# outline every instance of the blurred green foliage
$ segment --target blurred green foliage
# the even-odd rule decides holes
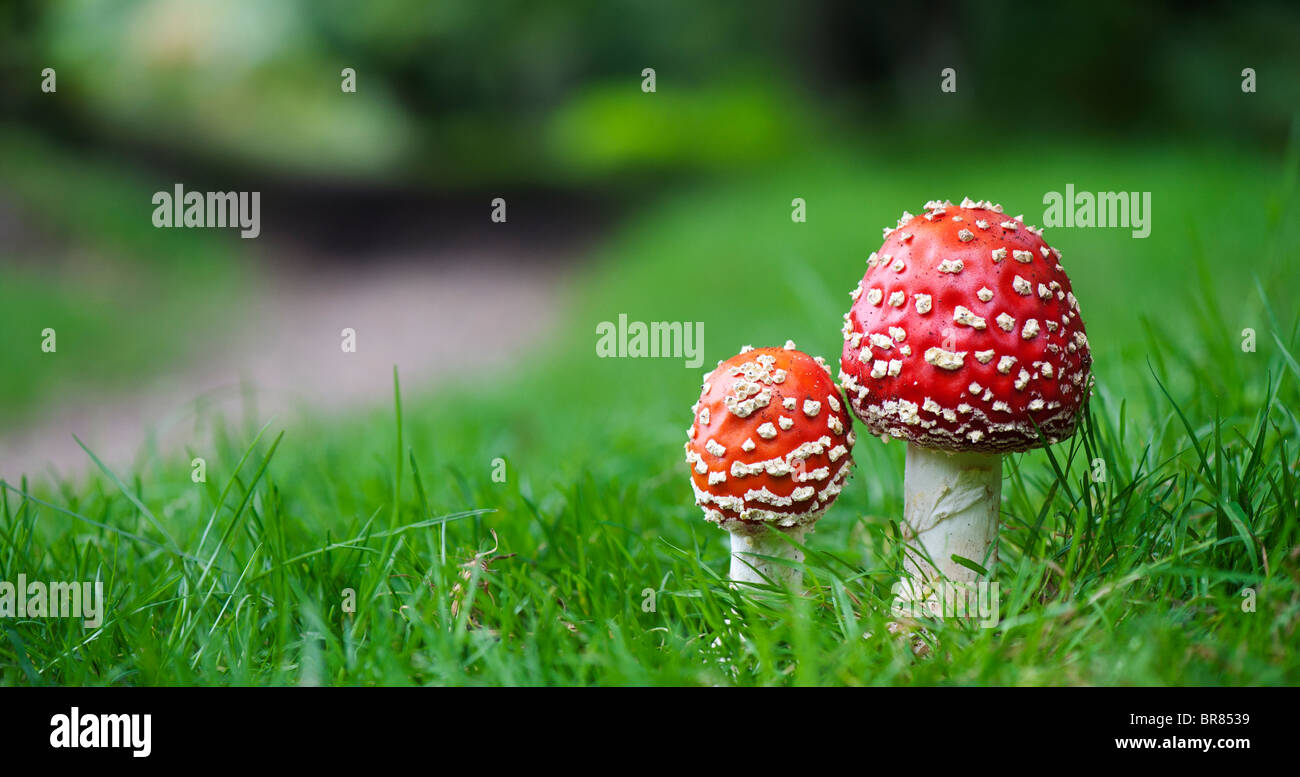
[[[691,170],[753,160],[810,140],[807,130],[831,124],[850,134],[858,127],[934,123],[947,129],[1052,133],[1064,130],[1211,136],[1281,148],[1290,114],[1300,100],[1296,38],[1300,36],[1300,7],[1272,0],[1141,4],[1104,0],[1080,6],[968,1],[914,6],[833,1],[812,4],[659,2],[408,0],[360,5],[332,0],[198,2],[194,0],[17,0],[0,9],[0,105],[8,114],[64,132],[157,145],[182,156],[206,157],[268,173],[418,182],[466,188],[501,181],[568,183],[632,169]],[[41,68],[59,69],[59,99],[51,100],[37,90]],[[939,72],[956,68],[958,92],[940,93]],[[641,93],[641,71],[656,68],[658,93]],[[356,69],[358,92],[342,94],[340,71]],[[1255,68],[1259,91],[1243,95],[1241,71]]]
[[[581,179],[648,170],[672,170],[683,166],[708,171],[736,170],[767,163],[807,141],[816,128],[800,121],[800,114],[786,115],[785,107],[799,101],[756,84],[731,86],[713,90],[666,93],[648,101],[643,94],[614,84],[592,89],[558,109],[548,127],[549,150],[559,165],[570,175]]]

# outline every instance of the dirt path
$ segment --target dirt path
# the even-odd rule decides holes
[[[74,477],[94,466],[72,438],[75,433],[110,466],[124,470],[151,448],[169,455],[202,445],[213,409],[235,420],[252,411],[262,422],[276,415],[278,427],[292,427],[306,409],[336,411],[391,401],[393,365],[400,368],[404,395],[421,394],[461,371],[500,368],[522,350],[537,345],[554,326],[564,271],[551,263],[514,261],[493,255],[459,256],[453,261],[429,261],[424,256],[351,267],[273,276],[257,286],[260,296],[230,316],[243,325],[193,360],[195,364],[115,396],[89,395],[37,415],[0,438],[0,476],[16,483],[20,474]],[[356,330],[356,353],[343,353],[341,331],[346,327]]]

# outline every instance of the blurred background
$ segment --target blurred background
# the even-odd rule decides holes
[[[564,386],[651,385],[685,416],[699,376],[676,360],[635,363],[592,359],[595,322],[617,319],[706,321],[705,367],[746,345],[797,341],[811,351],[837,356],[839,317],[883,226],[932,198],[992,198],[1037,224],[1045,191],[1152,191],[1153,237],[1134,241],[1125,230],[1048,230],[1076,284],[1102,374],[1122,393],[1125,380],[1146,374],[1145,338],[1154,328],[1177,336],[1206,303],[1223,307],[1228,341],[1259,312],[1257,283],[1289,301],[1296,281],[1282,254],[1297,231],[1291,208],[1300,7],[1288,2],[1091,2],[1084,8],[969,1],[918,4],[625,2],[241,0],[12,0],[0,5],[0,475],[74,472],[86,464],[72,433],[111,460],[130,460],[145,444],[192,439],[207,406],[235,414],[346,412],[391,402],[394,363],[411,394],[429,394],[570,354]],[[261,237],[242,241],[232,229],[155,229],[151,196],[179,182],[189,191],[261,191]],[[759,321],[724,304],[752,292],[780,301]],[[357,354],[340,353],[341,329],[357,330]],[[791,198],[808,201],[808,222],[790,221]],[[956,70],[956,92],[940,91],[942,69]],[[507,201],[507,222],[490,220],[495,197]],[[343,68],[355,69],[356,93],[341,91]],[[57,352],[41,351],[44,329],[57,331]],[[1241,91],[1245,67],[1258,73],[1255,93]],[[42,91],[43,69],[56,70],[56,92]],[[656,91],[643,92],[643,68],[655,69]],[[662,436],[672,456],[680,429]],[[1212,301],[1196,278],[1211,278]]]

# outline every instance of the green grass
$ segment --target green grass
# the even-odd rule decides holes
[[[1300,321],[1296,311],[1294,162],[1218,149],[1111,146],[1017,147],[994,153],[974,142],[944,157],[882,147],[869,154],[817,152],[747,177],[699,184],[650,204],[601,249],[569,300],[570,324],[526,365],[430,396],[407,389],[386,408],[312,424],[226,425],[215,443],[164,459],[148,451],[131,471],[53,485],[11,478],[0,502],[0,579],[104,580],[110,619],[96,632],[68,620],[0,620],[0,682],[7,684],[1297,684],[1296,628],[1300,612],[1300,462]],[[1153,191],[1153,236],[1135,241],[1122,230],[1048,230],[1046,238],[1063,250],[1094,348],[1098,386],[1080,434],[1050,449],[1009,457],[1003,475],[1000,627],[980,630],[952,620],[926,623],[933,647],[927,658],[889,632],[888,589],[898,573],[903,446],[859,435],[854,479],[808,540],[807,594],[741,595],[726,586],[727,540],[692,504],[680,450],[702,370],[684,369],[681,360],[595,359],[595,322],[617,318],[705,321],[706,366],[745,345],[795,341],[812,353],[838,354],[840,315],[884,224],[933,197],[993,197],[1036,221],[1043,191],[1077,189]],[[208,460],[208,483],[192,484],[187,462],[200,454]],[[789,202],[807,198],[809,223],[791,224]],[[1242,351],[1242,329],[1256,329],[1256,351]],[[497,457],[506,460],[506,482],[493,480]],[[1244,588],[1254,591],[1254,612],[1243,611]],[[1105,479],[1091,479],[1097,458],[1105,464]]]

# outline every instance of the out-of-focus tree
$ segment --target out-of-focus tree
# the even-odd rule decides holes
[[[338,0],[62,0],[15,0],[0,7],[0,109],[22,121],[105,141],[124,140],[273,172],[456,185],[501,180],[561,183],[640,168],[711,168],[771,158],[832,116],[865,128],[922,124],[1025,133],[1083,130],[1202,133],[1280,144],[1300,95],[1295,40],[1300,33],[1300,7],[1281,1],[1198,0],[1141,5],[1119,0],[1018,6],[1005,0],[951,0],[915,5],[834,1],[825,3],[551,0],[393,0],[363,4]],[[42,67],[59,69],[59,101],[41,100],[36,84]],[[658,86],[653,96],[639,91],[643,67],[656,68]],[[1247,66],[1258,72],[1258,91],[1242,93],[1240,73]],[[957,92],[940,92],[940,72],[949,66],[957,72]],[[356,93],[340,90],[343,67],[356,71]]]

